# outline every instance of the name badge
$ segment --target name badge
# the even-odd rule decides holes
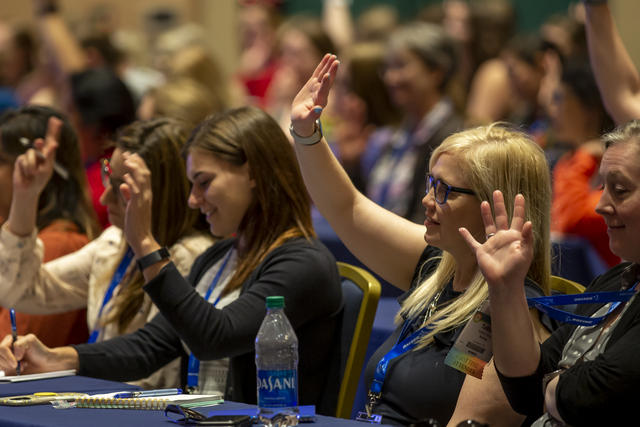
[[[489,301],[487,300],[478,308],[472,317],[467,323],[447,355],[445,359],[445,364],[464,373],[475,377],[481,379],[484,367],[492,357],[491,326],[491,321],[489,311]]]

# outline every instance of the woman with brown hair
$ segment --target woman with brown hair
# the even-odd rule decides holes
[[[74,253],[43,264],[40,244],[35,234],[35,216],[37,196],[51,179],[60,126],[59,122],[50,120],[45,140],[36,141],[35,147],[17,158],[13,184],[13,197],[9,216],[0,233],[0,269],[3,279],[0,285],[0,304],[28,313],[41,314],[55,313],[86,307],[91,342],[103,340],[137,330],[158,312],[142,291],[143,278],[133,262],[133,252],[125,241],[123,233],[126,205],[120,190],[125,172],[123,152],[136,152],[151,175],[149,185],[154,189],[153,214],[150,228],[155,239],[168,247],[180,271],[186,273],[197,255],[210,245],[211,238],[194,230],[198,213],[185,207],[189,188],[183,163],[177,160],[186,137],[186,130],[179,122],[162,119],[148,122],[137,122],[125,128],[117,138],[115,150],[110,160],[103,160],[103,177],[106,188],[100,200],[107,208],[112,225],[93,241]],[[175,385],[178,381],[176,364],[142,383],[150,386]]]
[[[34,141],[45,136],[48,121],[51,116],[62,121],[59,138],[60,154],[57,159],[59,172],[54,173],[37,199],[37,208],[34,213],[38,239],[42,242],[43,260],[49,261],[80,249],[98,234],[98,224],[90,200],[77,137],[67,118],[52,108],[41,106],[30,106],[7,111],[0,116],[0,226],[4,223],[9,214],[12,200],[14,167],[17,157],[27,152]],[[20,312],[16,313],[18,333],[36,333],[46,344],[54,346],[86,342],[88,335],[86,320],[86,310],[78,309],[50,315],[31,315]],[[3,307],[0,311],[0,334],[4,335],[11,332],[10,317],[7,308]]]
[[[235,236],[218,242],[198,258],[187,279],[182,277],[151,230],[152,201],[156,196],[149,179],[150,173],[137,154],[124,154],[125,182],[120,188],[127,201],[125,233],[146,280],[144,289],[162,313],[135,333],[102,343],[48,349],[33,336],[20,337],[13,345],[15,358],[8,339],[0,350],[1,366],[9,371],[20,360],[26,373],[75,368],[79,374],[115,380],[128,380],[144,377],[179,355],[189,362],[182,381],[190,388],[206,393],[225,391],[225,399],[249,403],[256,402],[256,386],[254,340],[265,314],[266,296],[283,295],[286,303],[285,311],[299,339],[299,404],[315,404],[319,413],[332,414],[336,403],[338,380],[334,367],[339,358],[340,346],[336,343],[342,305],[342,296],[335,259],[316,238],[311,224],[310,204],[292,147],[274,120],[258,108],[244,107],[209,117],[195,131],[185,147],[187,174],[192,184],[189,205],[205,214],[213,236]]]

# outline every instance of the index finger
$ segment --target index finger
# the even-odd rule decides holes
[[[49,118],[47,128],[46,134],[44,140],[44,145],[42,151],[43,155],[48,158],[54,153],[57,148],[59,144],[59,137],[62,125],[63,124],[61,120],[53,116]]]

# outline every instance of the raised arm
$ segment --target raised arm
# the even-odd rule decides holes
[[[62,17],[58,12],[58,4],[56,0],[36,0],[34,5],[38,22],[38,28],[42,37],[45,46],[57,65],[64,74],[67,75],[82,71],[87,68],[87,58],[79,43],[68,27]]]
[[[489,203],[485,201],[481,203],[481,212],[487,236],[493,236],[480,245],[465,228],[461,228],[460,232],[474,252],[481,270],[488,284],[491,310],[492,338],[495,365],[502,374],[509,377],[518,377],[530,375],[536,371],[540,358],[540,350],[529,314],[524,285],[525,278],[533,257],[533,237],[532,224],[524,219],[525,211],[525,201],[522,195],[516,195],[511,225],[509,223],[503,196],[500,191],[495,191],[493,195],[495,214],[495,221]]]
[[[606,3],[600,4],[590,4],[585,1],[586,15],[586,31],[591,64],[605,105],[608,111],[618,124],[624,123],[632,119],[640,119],[640,75],[634,65],[616,27],[609,7]]]
[[[372,270],[394,285],[402,289],[408,289],[415,267],[426,244],[423,238],[425,227],[403,219],[377,205],[356,190],[346,173],[333,155],[323,137],[318,143],[311,145],[294,144],[305,183],[315,204],[350,251]],[[323,109],[326,105],[331,85],[335,77],[339,63],[335,55],[327,54],[322,60],[307,83],[303,87],[293,101],[291,117],[291,130],[300,137],[306,137],[314,133],[316,119],[320,118]]]

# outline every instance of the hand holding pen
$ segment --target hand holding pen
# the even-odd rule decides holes
[[[10,310],[10,317],[12,333],[12,339],[11,350],[14,351],[14,350],[13,346],[16,341],[18,336],[17,333],[17,327],[15,311],[12,307]],[[17,361],[16,371],[16,375],[20,375],[21,371],[20,361]]]

